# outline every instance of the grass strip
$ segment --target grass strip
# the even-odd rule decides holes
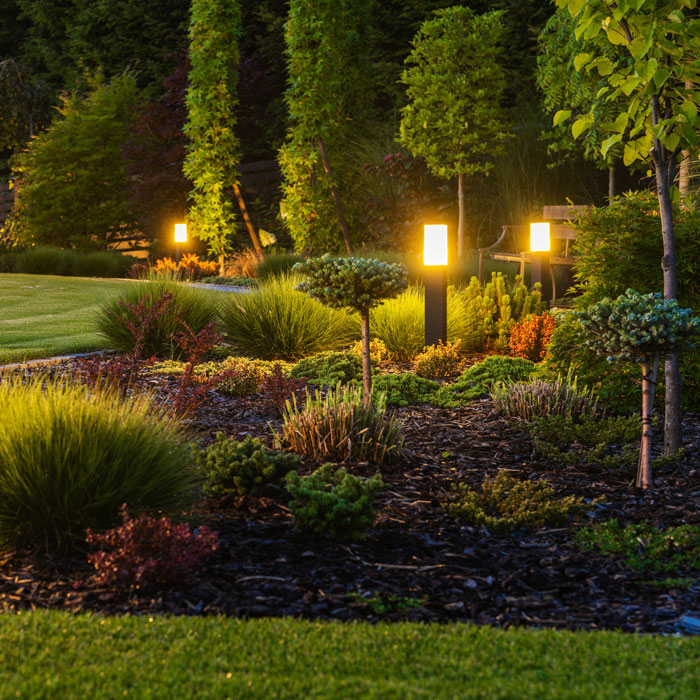
[[[14,274],[0,274],[0,364],[105,348],[105,341],[97,336],[94,321],[98,309],[108,299],[123,290],[129,281],[53,276]]]
[[[0,696],[4,698],[205,698],[476,698],[631,698],[700,698],[700,639],[630,635],[612,632],[562,632],[520,629],[502,630],[468,625],[325,623],[288,619],[177,618],[134,616],[113,617],[45,611],[0,615],[0,646],[3,650],[3,662],[0,666]]]

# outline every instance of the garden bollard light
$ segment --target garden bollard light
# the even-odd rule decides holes
[[[447,343],[447,267],[448,258],[447,247],[447,225],[424,225],[424,252],[425,312],[425,346],[436,345],[440,342]]]
[[[174,231],[174,239],[176,250],[176,263],[179,264],[181,251],[179,244],[187,242],[187,225],[184,223],[176,223]]]
[[[531,285],[534,289],[536,282],[541,284],[542,299],[550,299],[552,293],[550,255],[550,225],[547,221],[543,223],[531,223],[530,228],[531,272]]]

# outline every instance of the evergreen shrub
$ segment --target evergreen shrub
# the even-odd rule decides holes
[[[414,364],[415,371],[418,376],[431,379],[443,379],[453,377],[459,373],[464,363],[463,359],[459,352],[461,343],[459,339],[455,342],[443,344],[441,340],[438,345],[427,346],[416,358]]]
[[[488,395],[490,388],[501,382],[515,381],[517,382],[528,381],[535,368],[534,364],[531,360],[496,355],[492,355],[466,369],[455,382],[446,387],[455,398],[465,400],[481,398]]]
[[[335,387],[338,383],[345,384],[362,379],[362,368],[360,358],[355,354],[348,352],[328,352],[311,356],[300,360],[290,371],[290,376],[296,378],[304,378],[311,384],[329,387]]]
[[[35,246],[27,249],[17,255],[15,261],[17,273],[47,275],[70,275],[76,256],[75,251],[67,250],[52,246]]]
[[[329,464],[325,464],[310,475],[302,478],[294,471],[287,476],[287,489],[292,497],[289,506],[291,512],[300,528],[344,542],[362,539],[366,536],[366,529],[372,525],[375,516],[374,505],[375,495],[384,485],[379,476],[369,479],[361,479],[350,474],[342,467],[335,469]]]

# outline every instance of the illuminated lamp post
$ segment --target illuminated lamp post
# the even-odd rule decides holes
[[[187,243],[187,225],[184,223],[176,223],[174,230],[174,239],[176,251],[176,264],[179,264],[181,251],[180,246],[181,243]]]
[[[448,261],[447,242],[447,225],[424,225],[424,266],[425,302],[425,346],[437,345],[440,341],[447,343],[447,265]]]
[[[550,224],[546,222],[544,223],[531,223],[530,228],[531,272],[531,285],[533,286],[539,282],[541,286],[543,300],[547,300],[551,298],[552,291],[551,278],[550,251]]]

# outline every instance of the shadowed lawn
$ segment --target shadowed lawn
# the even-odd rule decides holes
[[[132,282],[126,280],[11,274],[0,274],[0,363],[4,363],[104,348],[106,343],[95,334],[94,317],[101,304]]]
[[[562,632],[512,629],[507,631],[469,625],[332,623],[320,623],[289,619],[242,620],[217,617],[206,618],[126,616],[102,617],[95,615],[39,611],[0,615],[0,646],[3,650],[0,678],[1,697],[61,698],[336,698],[340,699],[441,698],[555,698],[692,699],[700,697],[700,639],[643,636],[606,632]]]

